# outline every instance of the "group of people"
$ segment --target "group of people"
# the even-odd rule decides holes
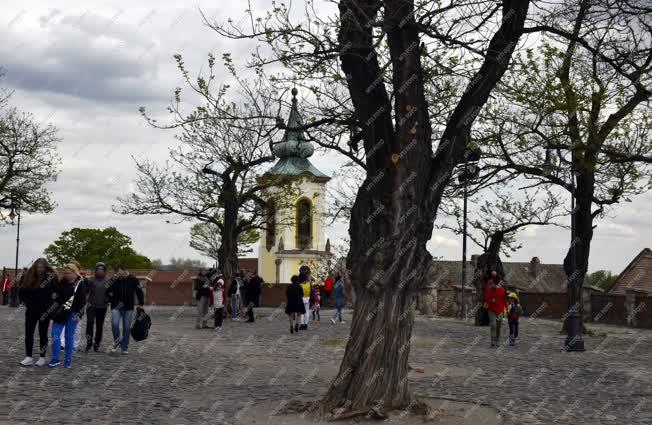
[[[18,290],[18,286],[15,282],[20,282],[20,280],[27,270],[27,267],[19,271],[16,279],[12,279],[6,268],[4,266],[0,275],[0,286],[2,290],[2,305],[9,305],[12,307],[17,307],[19,304]]]
[[[255,322],[255,315],[254,308],[259,306],[263,280],[256,271],[250,272],[243,270],[236,274],[227,289],[225,279],[221,272],[215,269],[201,269],[194,281],[193,290],[198,309],[195,328],[208,328],[209,312],[211,306],[213,307],[214,329],[218,330],[222,329],[224,316],[226,315],[227,297],[230,303],[231,318],[234,322],[239,320],[239,314],[242,310],[247,318],[247,322]]]
[[[489,319],[491,347],[498,347],[500,344],[500,338],[502,323],[505,317],[507,317],[509,329],[509,345],[512,346],[518,344],[519,320],[523,310],[519,302],[518,295],[516,292],[507,292],[504,281],[500,279],[496,271],[491,271],[485,280],[483,296],[483,306],[487,311]]]
[[[345,304],[345,298],[344,283],[340,275],[328,276],[321,284],[313,278],[309,267],[303,265],[299,270],[299,274],[291,276],[291,283],[286,290],[286,304],[285,313],[288,315],[290,327],[290,333],[297,333],[301,330],[308,330],[308,326],[310,321],[310,312],[312,312],[312,319],[318,321],[321,319],[320,314],[322,298],[326,301],[334,291],[336,312],[334,317],[330,320],[334,323],[343,323],[342,310]]]
[[[86,331],[86,351],[100,351],[104,321],[110,305],[113,340],[109,351],[115,352],[120,348],[123,355],[128,353],[131,324],[134,312],[135,297],[138,301],[138,310],[144,305],[144,295],[138,279],[121,266],[117,266],[112,277],[108,278],[106,265],[100,262],[96,264],[93,276],[87,278],[81,274],[79,263],[73,262],[67,264],[57,273],[45,258],[38,258],[20,279],[19,296],[20,301],[25,307],[25,345],[26,357],[19,363],[23,366],[45,366],[48,346],[48,333],[51,321],[51,347],[52,355],[48,367],[56,367],[61,364],[60,353],[63,345],[64,353],[64,368],[71,368],[73,351],[78,347],[81,339],[80,324],[85,314],[87,318]],[[33,355],[34,334],[37,327],[39,335],[39,358],[36,362]]]

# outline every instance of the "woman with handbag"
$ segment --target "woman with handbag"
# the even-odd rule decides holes
[[[26,307],[25,312],[25,339],[26,357],[19,363],[23,366],[28,366],[35,365],[39,367],[44,366],[46,362],[45,356],[47,351],[48,341],[48,331],[50,319],[50,307],[52,304],[52,295],[53,289],[58,280],[54,269],[50,266],[45,258],[39,258],[32,265],[28,271],[23,273],[21,280],[20,293],[20,298]],[[34,332],[37,326],[39,334],[39,351],[40,357],[38,361],[34,362],[33,357]]]
[[[62,329],[64,330],[65,340],[65,353],[64,368],[71,368],[71,363],[74,346],[74,339],[75,331],[82,314],[86,301],[86,297],[82,286],[82,279],[77,265],[70,263],[63,268],[61,281],[54,287],[53,296],[54,302],[52,308],[52,317],[53,321],[52,334],[52,359],[48,365],[52,368],[60,365],[61,333]]]

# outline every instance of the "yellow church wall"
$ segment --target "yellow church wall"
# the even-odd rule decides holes
[[[262,278],[268,283],[276,283],[276,254],[280,238],[283,237],[284,249],[289,250],[297,250],[296,241],[297,232],[296,219],[296,203],[303,198],[310,199],[312,207],[312,238],[310,250],[325,250],[325,239],[322,216],[324,209],[324,198],[325,184],[304,180],[300,184],[300,195],[293,198],[291,207],[278,212],[277,223],[282,223],[277,230],[273,248],[269,252],[266,247],[266,234],[262,230],[259,252],[258,268]],[[282,258],[282,263],[280,267],[280,283],[289,283],[290,277],[298,273],[299,265],[314,262],[314,256],[307,256],[303,257],[298,253],[289,258]]]

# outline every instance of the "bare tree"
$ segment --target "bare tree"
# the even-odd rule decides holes
[[[60,140],[58,136],[58,130],[52,125],[40,125],[31,114],[22,112],[15,108],[6,106],[7,94],[3,92],[0,96],[6,95],[0,101],[0,221],[6,221],[8,210],[15,208],[25,212],[48,213],[55,209],[55,204],[46,185],[55,180],[59,172],[60,159],[57,153],[57,146]]]
[[[469,200],[470,205],[475,205],[468,213],[467,223],[470,228],[466,236],[483,251],[476,261],[474,272],[470,280],[476,291],[476,307],[468,311],[475,312],[475,324],[479,326],[482,302],[483,280],[488,272],[495,271],[501,276],[505,276],[501,258],[501,253],[506,257],[520,249],[522,245],[517,238],[518,233],[529,226],[543,226],[547,225],[564,226],[557,220],[567,214],[557,194],[548,188],[540,188],[534,191],[517,191],[513,185],[502,185],[499,190],[496,186],[490,186],[488,190],[476,192]],[[454,223],[442,222],[437,227],[450,230],[459,235],[463,233],[463,212],[455,198],[444,198],[441,209],[444,214],[454,219]],[[483,198],[484,202],[478,203]]]
[[[486,142],[493,146],[496,160],[492,171],[484,176],[521,174],[531,179],[533,185],[554,185],[568,191],[575,204],[572,215],[574,234],[564,261],[564,268],[568,278],[568,299],[569,315],[578,317],[582,282],[588,269],[591,243],[596,220],[607,208],[649,188],[649,165],[652,161],[650,135],[652,124],[650,97],[652,93],[652,10],[645,1],[571,0],[556,3],[524,32],[540,34],[539,47],[517,57],[513,71],[506,75],[495,102],[487,109],[487,122],[493,124],[493,131],[482,128]]]
[[[220,258],[219,254],[221,245],[220,228],[209,222],[207,223],[198,223],[192,226],[190,232],[191,237],[190,246],[199,252],[213,259],[219,263]],[[251,245],[258,241],[259,237],[259,232],[257,228],[252,228],[247,231],[240,233],[237,245],[238,249],[237,254],[239,256],[252,252]]]
[[[170,160],[163,166],[144,160],[135,160],[138,173],[135,192],[119,200],[118,212],[125,214],[174,214],[182,219],[210,223],[219,233],[218,261],[227,280],[233,277],[237,268],[238,240],[265,226],[268,202],[272,194],[267,189],[292,186],[271,177],[263,177],[261,167],[273,161],[272,146],[278,123],[276,109],[279,94],[272,90],[262,77],[251,81],[240,79],[232,68],[229,57],[225,57],[225,65],[238,83],[240,102],[227,99],[228,85],[215,86],[214,58],[209,56],[208,75],[192,80],[179,54],[175,58],[186,84],[194,95],[198,95],[203,104],[187,115],[180,109],[182,89],[177,88],[169,112],[172,117],[172,124],[161,124],[141,110],[150,125],[163,129],[177,129],[180,146],[170,149]],[[276,190],[274,196],[278,198],[285,192]]]

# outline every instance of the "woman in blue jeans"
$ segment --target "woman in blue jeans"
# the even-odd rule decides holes
[[[71,363],[74,346],[73,340],[76,328],[83,314],[86,299],[86,295],[81,284],[82,279],[78,267],[74,264],[69,264],[64,267],[61,281],[54,286],[53,297],[54,302],[52,308],[53,314],[52,339],[52,359],[48,365],[50,367],[56,367],[60,365],[61,336],[62,330],[64,331],[65,343],[65,353],[64,368],[71,368]]]

